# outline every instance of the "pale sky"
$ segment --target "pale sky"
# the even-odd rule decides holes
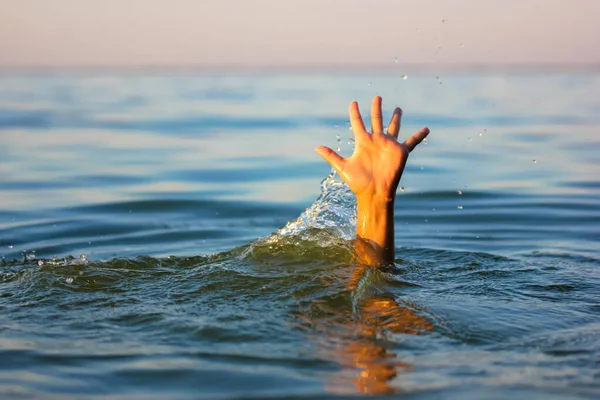
[[[270,0],[0,0],[0,66],[208,66],[225,65],[248,66],[298,66],[321,65],[393,64],[396,56],[399,63],[446,65],[491,64],[600,64],[600,0]]]

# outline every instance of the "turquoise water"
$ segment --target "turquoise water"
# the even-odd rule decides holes
[[[452,398],[597,399],[600,393],[600,77],[594,73],[445,75],[441,73],[410,74],[406,81],[393,71],[356,74],[200,74],[66,73],[28,74],[5,73],[0,79],[0,398],[203,398],[207,399],[254,398],[342,398],[365,394],[422,399]],[[385,270],[362,268],[353,262],[353,197],[313,150],[317,145],[340,146],[345,155],[352,151],[346,106],[357,99],[365,112],[375,94],[384,98],[384,119],[398,104],[405,110],[401,138],[426,125],[433,133],[410,157],[396,201],[396,267]]]

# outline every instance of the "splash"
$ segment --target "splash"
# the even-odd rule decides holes
[[[309,207],[297,218],[289,222],[283,227],[268,237],[263,237],[245,247],[239,256],[246,261],[257,260],[262,263],[268,259],[269,265],[276,265],[280,270],[291,263],[296,271],[300,261],[305,260],[308,266],[315,267],[320,262],[327,261],[325,265],[331,266],[330,261],[340,262],[346,265],[353,253],[352,240],[355,234],[356,218],[356,203],[355,196],[347,185],[341,180],[333,169],[330,174],[321,182],[321,193],[314,203]]]
[[[321,182],[321,193],[315,202],[308,208],[295,220],[289,222],[275,234],[271,237],[276,240],[282,237],[291,236],[301,236],[309,230],[318,229],[331,231],[334,235],[346,240],[350,240],[354,237],[356,224],[356,202],[355,197],[350,189],[344,182],[340,180],[336,172],[332,170],[330,174]]]
[[[331,259],[346,262],[353,252],[352,240],[355,236],[357,207],[355,196],[349,187],[341,179],[333,168],[328,176],[322,180],[320,195],[299,217],[291,221],[270,236],[261,238],[247,246],[241,253],[242,258],[248,260],[257,258],[261,259],[266,255],[273,264],[275,253],[280,260],[291,256],[296,266],[299,259],[311,260],[311,266],[317,260]],[[341,136],[337,134],[337,152],[341,151],[342,143]],[[348,139],[353,151],[355,144],[353,139]],[[323,248],[329,250],[323,253]]]
[[[37,259],[37,264],[40,266],[66,266],[81,265],[85,265],[89,264],[86,254],[83,254],[78,257],[67,256],[63,258],[59,258],[55,256],[51,259],[46,260],[42,259]],[[33,259],[31,259],[26,256],[24,261],[29,261]]]
[[[311,206],[306,209],[297,219],[290,221],[267,240],[272,243],[284,239],[295,237],[311,241],[317,241],[320,246],[330,246],[332,241],[337,241],[341,240],[348,241],[355,238],[357,209],[355,196],[349,187],[339,176],[332,167],[330,174],[321,182],[321,191],[319,196]],[[337,152],[341,151],[342,144],[341,135],[337,134]],[[355,142],[353,138],[349,138],[349,144],[353,152],[355,148]],[[323,235],[314,235],[319,232],[326,232],[330,240],[324,240]]]

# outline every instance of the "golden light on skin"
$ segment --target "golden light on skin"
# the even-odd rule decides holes
[[[410,152],[426,138],[430,131],[426,126],[402,142],[398,140],[402,111],[396,107],[387,131],[383,133],[382,108],[382,98],[375,95],[371,107],[371,133],[366,130],[357,103],[352,101],[349,108],[350,123],[354,133],[355,145],[353,154],[349,157],[345,158],[326,146],[319,146],[314,150],[320,155],[334,168],[350,188],[357,198],[357,225],[356,229],[357,245],[357,254],[362,258],[361,263],[372,265],[392,263],[394,259],[394,202],[396,191]],[[372,250],[368,250],[360,244],[361,240],[371,245]]]
[[[360,373],[353,380],[356,390],[361,393],[378,394],[388,394],[397,390],[389,382],[396,376],[399,368],[408,368],[403,364],[395,361],[395,357],[380,340],[389,332],[411,334],[417,334],[433,329],[433,324],[424,317],[401,305],[394,299],[384,295],[369,296],[369,290],[364,286],[373,286],[384,280],[376,278],[380,269],[394,262],[394,202],[397,188],[403,173],[409,154],[429,133],[429,128],[423,128],[402,142],[398,140],[402,113],[400,109],[396,108],[386,131],[383,130],[382,99],[377,95],[371,103],[371,131],[367,132],[356,101],[350,104],[349,117],[355,140],[354,152],[350,157],[344,158],[328,147],[320,146],[315,149],[338,173],[348,185],[357,198],[357,221],[355,245],[356,267],[348,280],[348,288],[358,299],[347,312],[329,308],[322,310],[333,315],[327,322],[331,328],[324,331],[334,338],[342,332],[349,332],[341,340],[331,339],[332,343],[340,343],[332,353],[341,365],[359,369]],[[328,383],[327,388],[337,390],[341,386]],[[310,318],[305,318],[306,322],[311,323]]]

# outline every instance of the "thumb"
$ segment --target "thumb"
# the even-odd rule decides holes
[[[318,146],[315,150],[318,154],[322,156],[340,175],[343,170],[343,166],[345,162],[345,159],[339,155],[333,150],[325,146]]]

